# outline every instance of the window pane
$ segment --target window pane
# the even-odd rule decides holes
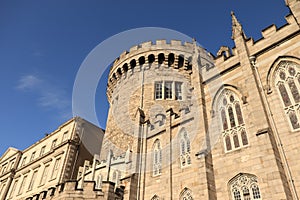
[[[241,196],[239,191],[236,189],[235,188],[233,192],[234,196],[234,200],[241,200]]]
[[[190,147],[190,142],[188,138],[186,138],[187,153],[188,152],[189,154],[191,150]]]
[[[287,92],[285,86],[281,83],[280,82],[279,88],[280,94],[281,96],[285,106],[289,106],[291,105],[291,101],[290,100]]]
[[[229,151],[232,149],[230,138],[230,136],[226,136],[225,140],[226,146],[226,150]]]
[[[292,125],[293,129],[298,129],[299,127],[298,119],[295,113],[295,111],[290,111],[289,114],[290,121]]]
[[[241,134],[242,142],[243,145],[247,145],[248,143],[247,135],[246,134],[245,130],[243,130]]]
[[[296,85],[295,84],[294,80],[290,79],[288,82],[288,84],[294,99],[297,104],[300,100],[300,98],[298,90]]]
[[[238,136],[235,134],[233,137],[234,144],[235,148],[238,148],[240,146],[239,143]]]
[[[252,188],[253,198],[256,199],[260,199],[261,198],[259,189],[257,185],[254,185]]]
[[[244,187],[243,190],[243,194],[244,200],[251,200],[249,189],[246,187]]]
[[[168,81],[166,81],[165,84],[165,99],[172,99],[172,82]]]
[[[238,120],[239,125],[243,124],[244,123],[242,114],[241,109],[239,104],[237,103],[235,106],[236,113]]]
[[[182,83],[180,82],[175,82],[175,99],[178,100],[182,100]]]
[[[225,111],[224,108],[221,112],[221,117],[223,126],[223,130],[227,130],[228,128],[227,120]]]
[[[185,153],[185,141],[183,140],[181,140],[181,155],[184,155]]]
[[[228,110],[229,117],[231,126],[231,128],[235,127],[235,121],[233,111],[231,107],[229,107]]]
[[[162,99],[162,82],[156,82],[155,85],[155,99]]]

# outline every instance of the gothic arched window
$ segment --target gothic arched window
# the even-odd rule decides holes
[[[154,176],[159,175],[161,174],[162,162],[162,152],[160,142],[158,138],[157,141],[156,139],[153,145],[153,174]]]
[[[232,200],[262,200],[261,195],[256,176],[249,174],[239,174],[229,181],[229,187]]]
[[[187,166],[191,164],[191,159],[190,155],[191,151],[190,142],[187,132],[183,129],[180,134],[180,157],[181,167],[183,167]]]
[[[225,148],[225,151],[229,151],[240,148],[244,146],[248,145],[248,141],[247,134],[245,130],[245,124],[243,116],[241,107],[241,103],[239,99],[236,94],[231,91],[232,90],[224,89],[220,95],[218,103],[218,108],[221,124],[222,122],[222,130],[223,140]]]
[[[299,106],[300,100],[299,89],[300,91],[300,65],[294,62],[290,61],[281,61],[279,64],[277,69],[275,73],[275,84],[277,88],[283,103],[284,109],[287,116],[289,122],[293,130],[296,130],[300,128],[299,122],[300,116]]]
[[[192,193],[190,189],[186,188],[184,188],[182,192],[180,194],[180,198],[178,199],[183,200],[193,200]]]

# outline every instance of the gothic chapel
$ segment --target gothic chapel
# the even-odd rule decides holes
[[[129,200],[167,200],[171,199],[190,200],[299,200],[300,196],[300,90],[300,0],[285,0],[291,12],[285,17],[286,23],[283,27],[270,26],[262,30],[262,38],[256,41],[246,35],[241,23],[232,12],[232,38],[235,45],[232,49],[223,45],[215,56],[196,44],[172,40],[168,42],[161,40],[145,42],[123,52],[114,62],[110,69],[107,88],[107,96],[110,106],[105,131],[79,117],[74,117],[49,135],[22,151],[10,147],[0,159],[0,200],[42,199],[49,200],[93,199],[106,200],[120,199]],[[89,143],[81,141],[83,131],[90,136]]]

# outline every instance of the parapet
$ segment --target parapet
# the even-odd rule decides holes
[[[191,70],[191,65],[194,48],[194,44],[187,42],[183,43],[177,40],[171,40],[169,44],[166,40],[158,40],[154,43],[151,41],[145,42],[130,48],[129,51],[124,51],[114,62],[112,67],[111,67],[108,79],[107,95],[109,102],[110,100],[115,86],[121,79],[132,75],[136,72],[142,71],[142,65],[148,64],[149,67],[143,69],[149,70],[152,64],[160,66],[169,67],[180,70]],[[201,50],[199,51],[205,58],[210,55],[201,47],[197,47]]]

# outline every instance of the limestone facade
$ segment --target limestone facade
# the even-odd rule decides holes
[[[57,150],[44,160],[21,167],[23,157],[28,157],[43,146],[43,139],[24,151],[9,149],[2,157],[0,161],[1,166],[10,166],[14,169],[0,175],[0,187],[5,188],[6,194],[2,199],[23,199],[29,197],[39,199],[147,199],[151,200],[166,199],[248,200],[279,199],[298,200],[300,193],[300,162],[299,158],[300,127],[300,0],[286,0],[286,4],[292,12],[286,16],[286,24],[279,28],[274,25],[268,27],[262,31],[262,38],[256,41],[247,37],[240,22],[232,12],[232,38],[236,46],[232,48],[222,46],[215,57],[196,43],[186,43],[173,40],[169,42],[162,40],[146,42],[133,47],[119,56],[111,67],[108,79],[107,95],[110,105],[105,134],[101,150],[86,149],[86,152],[97,152],[97,155],[89,154],[88,156],[78,155],[79,162],[72,168],[75,173],[71,173],[67,163],[74,163],[74,154],[68,154],[66,149]],[[60,155],[70,159],[61,169],[59,177],[41,189],[35,189],[41,194],[27,192],[25,196],[9,196],[14,189],[14,183],[28,173],[34,174],[35,169],[45,168],[48,160],[55,162]],[[85,142],[85,148],[95,146],[94,139]],[[43,197],[43,191],[48,191],[51,195]],[[36,177],[44,177],[41,173]]]
[[[9,148],[0,160],[1,173],[0,178],[0,184],[1,192],[0,199],[2,200],[15,199],[39,199],[49,198],[58,192],[64,182],[71,180],[76,180],[79,166],[83,165],[85,160],[93,158],[94,154],[99,154],[104,134],[101,129],[81,118],[76,117],[61,125],[58,129],[51,133],[46,135],[45,137],[26,149],[21,151],[11,148]],[[90,140],[83,140],[86,136]],[[93,145],[93,148],[89,148],[89,145]]]

